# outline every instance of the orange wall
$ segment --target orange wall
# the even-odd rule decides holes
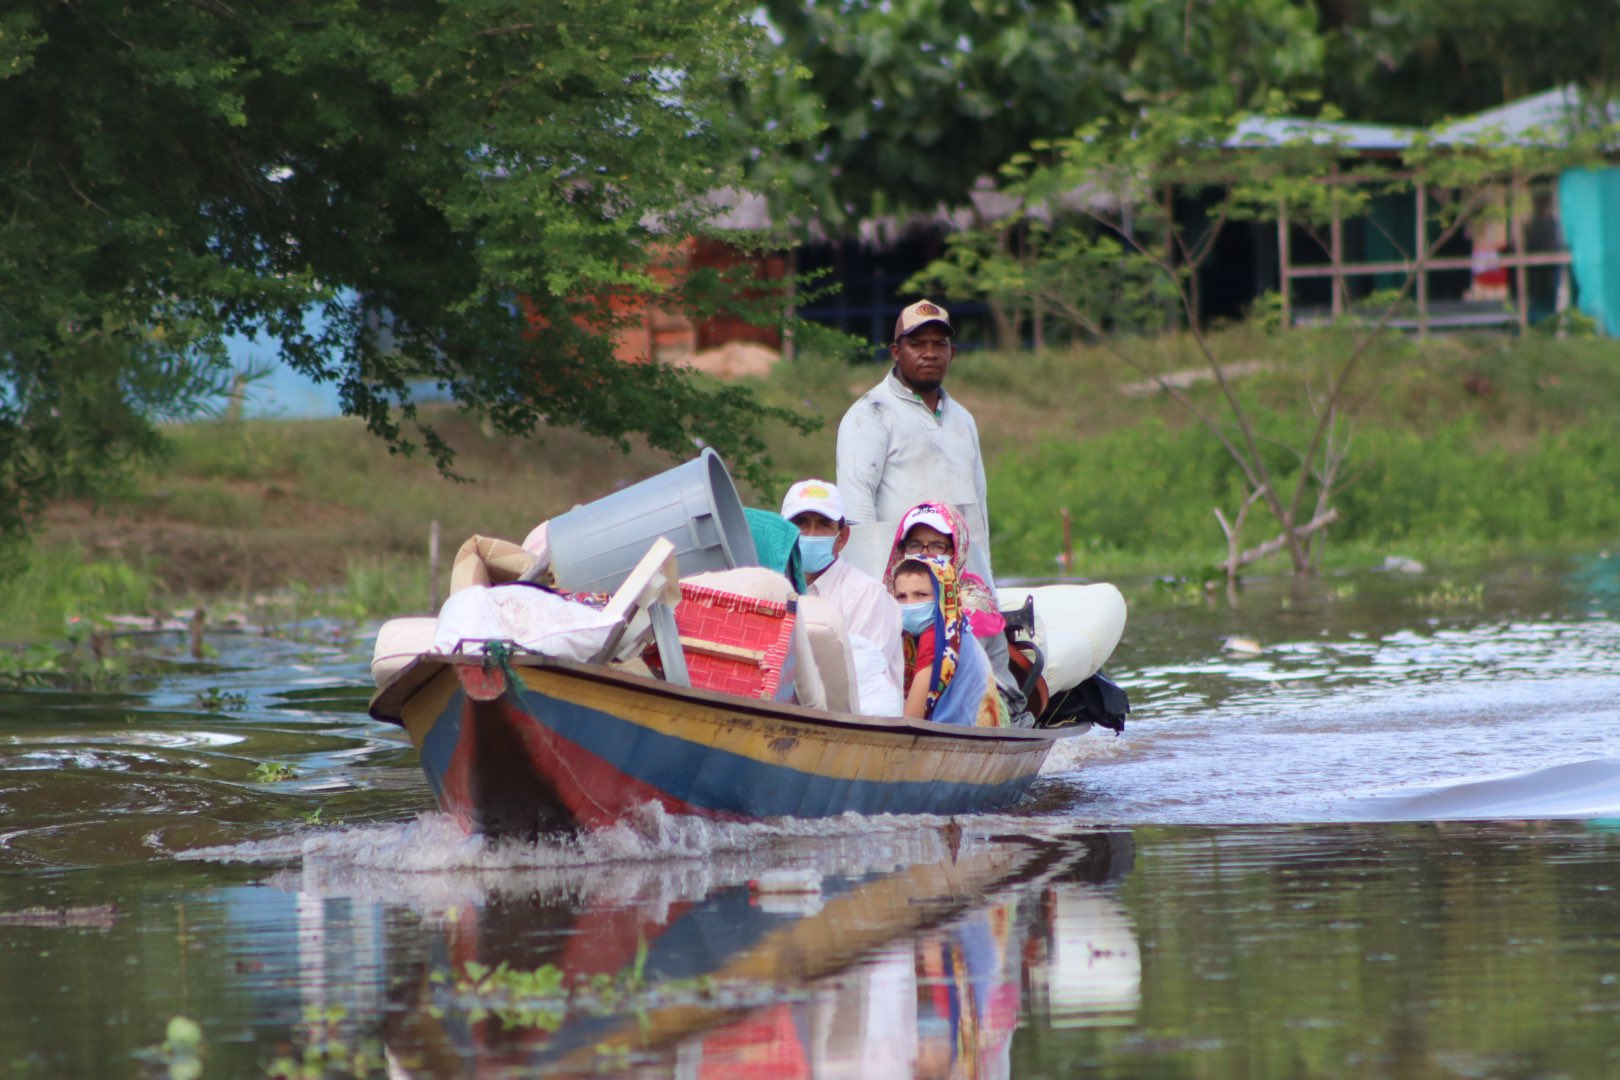
[[[636,362],[654,356],[668,361],[738,341],[753,342],[779,350],[782,344],[780,332],[774,328],[757,327],[734,318],[723,318],[694,322],[678,311],[666,310],[639,299],[615,304],[615,312],[640,313],[638,325],[626,331],[620,338],[616,352],[621,361]],[[787,275],[787,259],[782,255],[742,256],[725,244],[710,240],[686,240],[680,247],[673,262],[680,266],[726,269],[741,264],[752,265],[756,279],[779,280]],[[665,275],[679,270],[664,270]]]

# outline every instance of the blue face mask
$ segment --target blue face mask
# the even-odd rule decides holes
[[[835,558],[834,547],[838,536],[817,536],[801,535],[798,540],[802,568],[806,573],[815,574],[824,571]]]
[[[931,600],[916,603],[900,605],[903,629],[914,636],[919,635],[934,624],[936,602]]]

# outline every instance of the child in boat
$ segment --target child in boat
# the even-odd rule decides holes
[[[905,716],[967,726],[1006,726],[1008,717],[987,656],[972,631],[962,632],[968,621],[962,606],[957,571],[945,556],[926,555],[902,560],[891,573],[893,595],[901,606],[907,682],[904,709]]]
[[[1015,726],[1033,726],[1034,719],[1027,711],[1024,696],[1010,670],[1005,625],[993,588],[977,575],[966,570],[970,541],[967,523],[954,507],[942,501],[925,501],[903,514],[893,541],[883,584],[893,592],[895,568],[904,560],[921,556],[946,557],[957,575],[958,589],[967,624],[990,660],[994,679],[1004,700],[1004,713]]]

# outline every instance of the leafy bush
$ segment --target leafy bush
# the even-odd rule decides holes
[[[144,612],[151,607],[158,592],[157,582],[147,570],[121,561],[87,560],[83,551],[75,546],[63,548],[30,548],[17,546],[7,549],[8,572],[0,577],[0,612],[6,613],[6,631],[62,627],[73,619],[93,622],[111,614]]]
[[[426,610],[429,598],[429,586],[426,559],[383,558],[351,559],[346,566],[346,583],[343,594],[347,614],[354,618],[389,617],[412,611]],[[441,572],[448,576],[448,566]]]
[[[1350,481],[1334,501],[1342,517],[1331,529],[1330,542],[1367,546],[1493,543],[1527,547],[1609,543],[1620,529],[1620,435],[1596,420],[1532,436],[1522,445],[1498,446],[1499,431],[1466,416],[1433,429],[1359,425],[1353,433]],[[1062,546],[1060,508],[1070,510],[1078,573],[1086,574],[1091,560],[1110,567],[1165,556],[1172,565],[1204,551],[1212,564],[1224,557],[1225,540],[1211,509],[1218,506],[1230,517],[1242,497],[1241,475],[1216,441],[1200,427],[1173,429],[1154,420],[1083,442],[1049,442],[1001,458],[990,475],[996,567],[999,574],[1050,574]],[[1254,507],[1242,541],[1247,548],[1275,536],[1278,526],[1262,506]],[[1286,423],[1278,414],[1263,414],[1265,430],[1274,434]]]
[[[1358,459],[1366,466],[1339,500],[1346,536],[1387,543],[1415,536],[1472,538],[1535,545],[1579,541],[1606,542],[1620,525],[1620,490],[1616,490],[1620,459],[1614,433],[1588,426],[1541,434],[1525,447],[1505,448],[1491,444],[1490,433],[1471,421],[1461,421],[1427,433],[1405,430],[1370,430],[1358,436]]]
[[[1210,507],[1232,507],[1241,500],[1241,474],[1219,443],[1198,427],[1171,428],[1156,419],[1083,442],[1045,442],[1027,451],[1010,453],[995,464],[989,477],[996,570],[998,574],[1049,574],[1062,547],[1061,508],[1069,509],[1078,571],[1087,572],[1087,555],[1195,550],[1218,542],[1221,536]]]

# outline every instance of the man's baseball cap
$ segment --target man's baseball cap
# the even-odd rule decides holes
[[[895,324],[894,340],[898,341],[902,338],[929,323],[937,323],[943,326],[947,334],[954,335],[948,312],[943,308],[924,298],[903,309]]]
[[[807,479],[794,484],[788,490],[782,504],[781,515],[790,520],[805,512],[814,513],[836,523],[844,520],[845,510],[840,494],[834,485],[819,479]]]

